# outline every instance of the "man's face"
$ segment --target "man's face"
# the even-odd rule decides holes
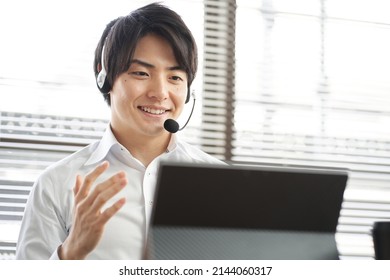
[[[179,67],[170,44],[161,37],[151,34],[142,38],[137,44],[131,65],[127,72],[122,73],[114,82],[112,90],[110,93],[111,103],[111,125],[115,134],[126,135],[131,135],[131,137],[144,136],[157,136],[167,134],[163,127],[164,121],[169,118],[177,119],[182,111],[187,93],[187,76],[185,71]]]

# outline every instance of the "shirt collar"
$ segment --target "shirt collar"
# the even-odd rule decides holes
[[[85,164],[86,165],[90,165],[95,164],[103,160],[109,152],[111,148],[115,145],[121,145],[117,140],[114,135],[111,129],[111,128],[110,124],[105,131],[101,140],[100,140],[98,145],[95,151],[93,151],[91,155]],[[176,134],[171,134],[171,138],[166,151],[168,153],[174,151],[178,144],[178,139]]]
[[[88,165],[95,164],[103,160],[109,152],[113,145],[120,145],[114,135],[111,129],[110,124],[107,129],[105,131],[102,138],[99,142],[97,148],[93,151],[91,155],[85,164],[86,165]]]

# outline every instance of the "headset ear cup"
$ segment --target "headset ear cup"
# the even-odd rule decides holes
[[[106,76],[107,76],[105,69],[103,68],[98,74],[97,79],[96,77],[96,81],[98,88],[102,88],[106,80]]]
[[[102,48],[101,57],[101,68],[99,73],[96,79],[96,83],[101,93],[106,94],[111,90],[111,87],[107,81],[107,71],[104,63],[105,53],[105,43]]]
[[[108,93],[111,89],[111,87],[107,80],[107,75],[105,69],[102,69],[98,75],[96,79],[96,83],[98,88],[100,92],[104,94],[108,94]]]
[[[111,86],[107,80],[108,79],[105,79],[103,84],[102,87],[99,87],[99,84],[97,83],[98,88],[100,92],[104,94],[108,94],[110,92],[111,88]]]
[[[111,86],[107,80],[108,79],[105,79],[103,84],[102,87],[99,87],[99,85],[97,82],[97,86],[99,90],[103,95],[104,100],[106,101],[109,106],[111,105],[110,94],[109,94],[111,90]]]

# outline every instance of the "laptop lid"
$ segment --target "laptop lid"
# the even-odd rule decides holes
[[[159,170],[155,201],[148,238],[147,258],[154,259],[338,259],[338,254],[335,239],[335,234],[348,175],[346,171],[277,167],[230,166],[224,165],[162,163]]]

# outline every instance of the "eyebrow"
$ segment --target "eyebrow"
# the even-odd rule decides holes
[[[135,64],[133,63],[138,64],[147,68],[155,68],[155,66],[154,65],[144,61],[137,59],[133,59],[132,61],[131,59],[130,65]],[[185,71],[183,67],[179,66],[170,66],[172,67],[167,67],[167,70],[172,70],[170,71],[177,70]]]

